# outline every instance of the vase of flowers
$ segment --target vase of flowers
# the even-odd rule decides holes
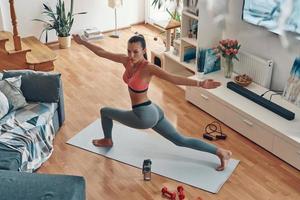
[[[231,78],[233,71],[233,59],[239,60],[237,56],[239,50],[241,46],[238,42],[237,40],[226,39],[219,41],[219,42],[218,46],[214,48],[215,53],[224,58],[223,62],[222,63],[224,68],[224,72],[225,78]]]

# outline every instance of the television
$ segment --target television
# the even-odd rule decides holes
[[[244,0],[243,10],[242,15],[242,19],[247,22],[256,25],[265,27],[269,30],[275,33],[280,34],[279,27],[279,20],[284,20],[285,21],[283,29],[285,31],[292,32],[296,34],[297,38],[300,38],[300,0]]]

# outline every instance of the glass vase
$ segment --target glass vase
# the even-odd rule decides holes
[[[224,74],[225,78],[231,78],[233,73],[233,59],[231,58],[225,58],[224,67]]]

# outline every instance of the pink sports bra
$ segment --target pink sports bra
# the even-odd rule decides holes
[[[148,83],[144,83],[142,79],[140,78],[140,74],[141,68],[147,65],[148,63],[149,62],[145,60],[145,61],[140,64],[134,74],[131,74],[132,67],[128,62],[125,67],[126,69],[123,75],[123,79],[126,84],[128,85],[129,89],[133,91],[133,92],[140,93],[144,92],[148,90]]]

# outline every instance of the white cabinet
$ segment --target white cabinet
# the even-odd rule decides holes
[[[244,97],[227,88],[226,83],[233,80],[223,78],[223,71],[220,71],[208,74],[203,78],[211,78],[221,82],[222,86],[216,89],[208,90],[196,87],[186,87],[186,99],[201,109],[213,116],[252,141],[269,151],[296,168],[300,170],[300,108],[286,101],[279,96],[274,96],[272,99],[275,103],[280,105],[295,113],[295,119],[290,121],[272,112]],[[267,89],[253,83],[246,89],[248,89],[258,94],[264,93]],[[267,98],[271,95],[271,91],[266,97]]]
[[[229,105],[224,102],[219,98],[211,93],[207,90],[194,87],[186,87],[186,99],[203,110],[229,126],[249,139],[261,146],[270,151],[272,150],[273,139],[274,135],[265,130],[258,124],[257,124],[255,119],[254,119],[245,112],[241,110],[235,111],[233,107]]]
[[[273,149],[273,153],[277,156],[281,158],[285,161],[289,163],[299,169],[300,163],[300,148],[286,141],[282,138],[278,136],[275,136],[274,139]]]

